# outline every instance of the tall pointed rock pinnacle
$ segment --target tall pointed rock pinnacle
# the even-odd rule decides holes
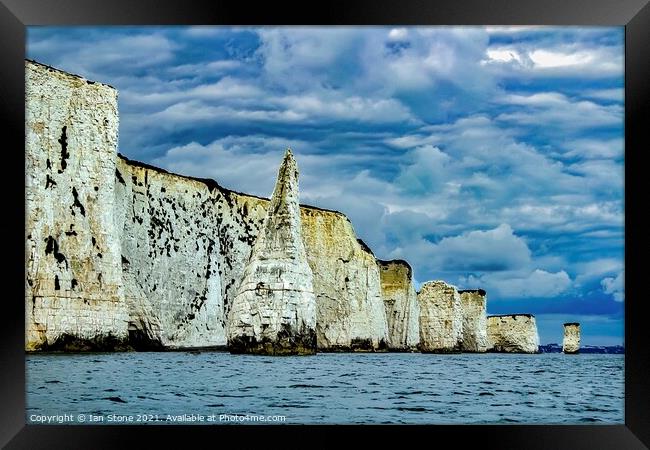
[[[245,353],[275,355],[294,354],[312,354],[316,352],[316,302],[312,282],[313,275],[308,263],[302,238],[298,183],[298,168],[292,153],[287,148],[265,218],[251,253],[229,315],[228,346],[231,353]]]

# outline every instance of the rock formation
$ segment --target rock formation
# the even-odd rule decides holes
[[[228,318],[258,236],[264,227],[270,200],[228,190],[212,180],[179,175],[117,155],[117,92],[112,87],[26,60],[26,191],[26,281],[26,350],[53,349],[95,350],[227,347]],[[417,295],[412,287],[410,267],[404,261],[378,262],[370,249],[356,236],[349,219],[339,212],[301,205],[299,233],[312,277],[316,322],[314,326],[318,351],[345,351],[408,350],[422,342],[423,351],[450,351],[461,348],[463,314],[452,288],[437,281]],[[480,313],[470,335],[480,343]],[[308,321],[297,306],[295,323]],[[263,321],[276,323],[278,316],[268,315]]]
[[[537,353],[539,348],[539,338],[536,324],[535,317],[529,314],[514,314],[512,315],[504,315],[488,316],[487,321],[488,351],[496,352],[519,353]]]
[[[228,335],[228,349],[234,353],[280,354],[308,354],[316,352],[316,299],[313,291],[312,272],[308,263],[301,235],[301,218],[298,199],[298,168],[291,152],[287,150],[279,172],[274,191],[261,229],[255,241],[250,258],[246,266],[229,314]]]
[[[419,306],[417,300],[417,295],[412,282],[412,269],[406,261],[398,260],[388,261],[376,260],[380,270],[381,292],[384,305],[388,328],[388,349],[396,351],[402,351],[415,350],[419,341]]]
[[[51,348],[55,341],[81,340],[80,345],[108,349],[126,343],[140,349],[208,347],[226,347],[227,316],[268,207],[269,200],[227,190],[212,180],[176,175],[152,166],[127,159],[116,152],[117,130],[116,91],[111,87],[26,60],[26,317],[26,350]],[[319,269],[312,280],[317,300],[319,346],[320,350],[379,349],[387,342],[387,328],[381,293],[379,271],[372,252],[358,240],[347,217],[339,212],[301,205],[302,235],[310,267]]]
[[[379,271],[374,255],[364,243],[356,238],[352,225],[346,217],[338,213],[310,208],[304,208],[302,216],[303,222],[303,237],[306,247],[308,260],[314,275],[314,289],[317,299],[317,343],[319,351],[372,351],[385,349],[388,336],[386,317],[381,296],[381,287]]]
[[[26,261],[26,349],[71,349],[120,348],[128,339],[128,313],[124,295],[120,256],[120,242],[113,216],[115,197],[113,180],[115,172],[118,119],[117,110],[117,92],[110,86],[71,76],[45,66],[29,63],[26,67],[26,147],[25,151]]]
[[[567,354],[577,354],[580,349],[580,323],[564,323],[564,330],[562,351]]]
[[[460,351],[463,337],[463,317],[460,296],[456,288],[440,280],[424,283],[417,295],[420,312],[419,320],[420,336],[420,341],[419,345],[422,352],[435,352],[444,353]]]
[[[488,349],[487,328],[486,305],[486,292],[480,288],[475,290],[463,290],[459,291],[461,301],[463,324],[462,351],[467,352],[484,352]]]

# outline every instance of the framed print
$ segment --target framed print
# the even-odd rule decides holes
[[[405,431],[466,442],[471,438],[503,448],[645,448],[648,444],[647,340],[638,279],[645,230],[636,205],[642,188],[639,159],[646,142],[649,5],[631,1],[615,2],[489,3],[326,3],[292,11],[285,5],[254,7],[230,3],[206,4],[3,1],[1,102],[7,126],[5,225],[9,295],[3,354],[3,444],[10,448],[113,448],[138,439],[180,442],[189,435],[214,440],[256,434],[261,440],[326,438],[348,432],[384,436]],[[21,257],[25,270],[12,272]]]

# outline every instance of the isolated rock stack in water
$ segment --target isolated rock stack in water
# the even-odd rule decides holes
[[[417,296],[420,309],[420,351],[425,352],[443,353],[454,352],[459,352],[461,348],[463,335],[463,316],[459,291],[455,287],[440,280],[425,282]]]
[[[562,348],[564,353],[569,354],[575,354],[579,352],[580,346],[580,323],[564,323],[563,347]]]
[[[486,292],[481,289],[474,290],[459,290],[463,317],[463,328],[462,351],[467,352],[484,352],[488,349],[487,328],[486,303]]]
[[[512,315],[503,315],[489,316],[487,319],[487,331],[489,344],[488,351],[497,352],[520,353],[537,353],[539,350],[539,338],[536,324],[535,317],[529,314],[514,314]]]
[[[231,309],[229,318],[228,345],[232,353],[279,354],[311,354],[316,352],[316,301],[312,283],[313,275],[308,263],[301,235],[301,219],[298,198],[298,168],[291,152],[287,150],[279,172],[275,188],[262,226],[254,245]]]

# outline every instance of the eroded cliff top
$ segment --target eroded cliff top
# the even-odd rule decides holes
[[[535,316],[532,314],[521,313],[523,314],[510,314],[492,315],[488,315],[487,317],[488,319],[492,318],[507,317],[513,317],[511,318],[515,319],[518,317],[534,318]]]
[[[484,296],[486,295],[486,291],[482,289],[463,289],[465,290],[461,290],[457,291],[461,294],[464,293],[477,293],[482,296]]]
[[[572,323],[564,323],[563,326],[580,326],[580,323],[574,322],[570,322]]]
[[[378,265],[386,268],[392,265],[404,266],[407,270],[407,277],[410,281],[412,278],[412,268],[410,264],[406,261],[401,259],[386,260],[376,259]]]
[[[26,65],[31,65],[39,67],[50,72],[54,72],[73,78],[86,82],[88,84],[95,84],[108,87],[116,91],[116,88],[109,84],[86,79],[86,78],[80,75],[65,71],[48,65],[37,61],[25,58]]]
[[[208,178],[193,177],[193,176],[178,174],[156,166],[143,162],[131,159],[120,153],[116,155],[128,164],[132,166],[154,171],[160,173],[188,180],[199,182],[206,185],[210,191],[217,190],[226,195],[236,195],[246,197],[254,198],[266,201],[270,201],[270,198],[237,191],[221,186],[216,180]],[[341,216],[349,222],[349,218],[343,213],[339,211],[327,209],[311,205],[303,204],[301,202],[300,207],[308,210],[319,211],[336,214]],[[367,248],[364,243],[361,245]],[[372,252],[368,249],[371,254]]]

